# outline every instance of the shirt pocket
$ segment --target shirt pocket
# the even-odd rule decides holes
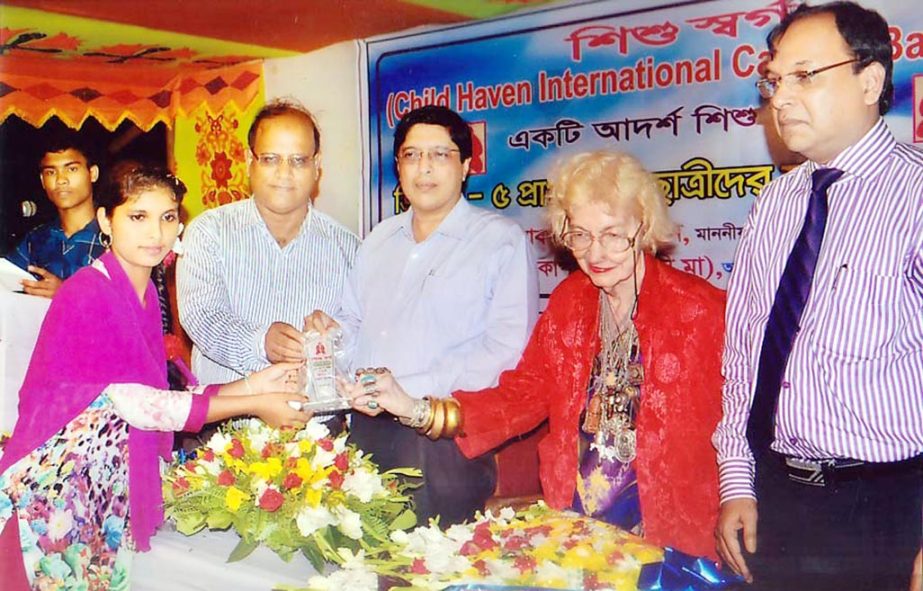
[[[886,357],[897,339],[903,316],[900,293],[903,288],[903,277],[899,275],[884,275],[864,270],[844,269],[838,275],[829,293],[828,302],[823,318],[816,331],[816,342],[821,353],[831,355],[839,359],[856,361],[878,359]]]
[[[455,269],[449,275],[438,271],[431,272],[425,279],[422,288],[423,307],[426,311],[427,321],[433,329],[441,332],[443,339],[460,342],[474,336],[475,328],[484,324],[484,316],[486,312],[486,303],[482,293],[483,278],[476,268]]]

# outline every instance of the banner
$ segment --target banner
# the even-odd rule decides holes
[[[786,0],[721,0],[667,4],[661,0],[610,1],[551,9],[469,25],[369,41],[367,47],[370,185],[364,209],[364,230],[401,209],[392,148],[393,129],[403,114],[425,104],[440,104],[458,111],[473,127],[476,142],[467,189],[469,201],[511,217],[525,229],[534,247],[543,297],[566,275],[552,259],[542,210],[549,176],[558,160],[571,153],[602,149],[625,151],[637,156],[659,179],[672,218],[680,225],[675,248],[667,257],[671,264],[724,288],[732,268],[736,243],[755,195],[772,179],[800,161],[797,155],[787,152],[773,129],[771,114],[754,86],[767,59],[766,34],[798,3]],[[881,12],[891,25],[896,96],[887,120],[899,141],[923,142],[923,13],[904,0],[875,0],[862,3]]]

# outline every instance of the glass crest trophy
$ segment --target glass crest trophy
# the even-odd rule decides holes
[[[310,410],[316,413],[328,413],[350,408],[348,400],[340,395],[336,385],[337,365],[343,361],[342,340],[342,333],[339,329],[328,331],[325,336],[313,330],[304,333],[305,370],[304,393],[308,400],[301,406],[305,410]]]

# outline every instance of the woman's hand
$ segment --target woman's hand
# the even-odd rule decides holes
[[[339,379],[338,384],[354,410],[370,416],[375,416],[386,411],[399,418],[410,418],[415,400],[408,395],[389,371],[383,368],[357,370],[357,382]]]
[[[277,363],[250,375],[247,379],[249,383],[250,394],[259,394],[267,392],[301,392],[303,388],[303,374],[304,364],[300,362],[286,362],[284,363]]]
[[[276,392],[256,395],[254,414],[272,428],[302,428],[313,415],[311,411],[301,411],[301,406],[305,401],[305,397],[295,394]]]

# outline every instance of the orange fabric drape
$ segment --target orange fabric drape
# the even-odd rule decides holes
[[[71,128],[79,128],[88,117],[96,118],[106,129],[113,130],[127,118],[146,131],[160,121],[171,127],[175,118],[189,113],[204,104],[213,112],[219,112],[232,101],[243,111],[258,97],[262,82],[262,61],[253,61],[211,69],[167,68],[161,65],[102,64],[82,62],[78,60],[35,59],[4,57],[0,60],[0,123],[13,114],[39,128],[52,116],[56,116]]]

